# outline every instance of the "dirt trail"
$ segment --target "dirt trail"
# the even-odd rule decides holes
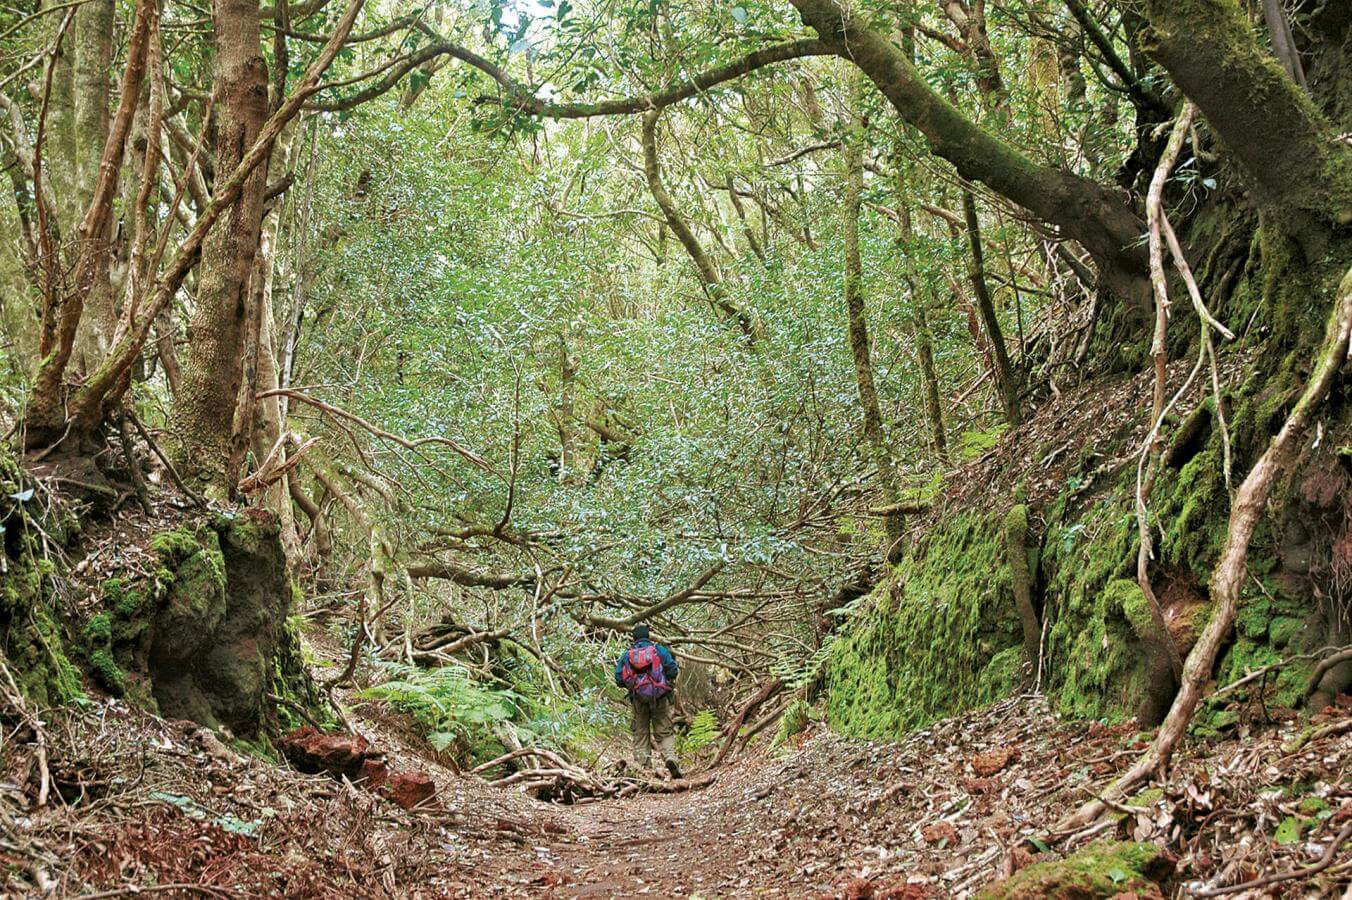
[[[820,730],[776,758],[755,758],[721,770],[715,783],[701,791],[557,808],[525,801],[550,823],[545,839],[520,852],[498,853],[481,871],[480,890],[495,896],[608,897],[612,896],[925,898],[967,897],[1016,868],[1060,854],[1041,854],[1028,842],[1085,797],[1085,790],[1130,762],[1143,745],[1132,729],[1062,721],[1037,698],[1019,698],[920,730],[901,742],[849,742]],[[1138,812],[1119,815],[1057,847],[1063,851],[1106,839],[1146,840],[1166,845],[1178,856],[1177,890],[1218,877],[1243,877],[1305,865],[1352,814],[1352,721],[1344,710],[1324,716],[1324,736],[1292,752],[1284,748],[1301,730],[1294,724],[1216,744],[1208,757],[1183,759],[1162,791],[1142,795]],[[1332,875],[1289,884],[1285,896],[1340,896],[1352,874],[1352,863]],[[1288,817],[1317,808],[1304,843],[1273,839]]]
[[[745,758],[718,771],[715,782],[697,791],[557,807],[453,773],[425,757],[401,724],[387,716],[372,715],[356,723],[397,765],[429,772],[438,784],[439,807],[405,812],[372,792],[235,753],[195,726],[158,719],[115,701],[102,701],[49,721],[52,776],[62,801],[44,810],[29,809],[19,788],[29,775],[15,741],[0,747],[0,893],[56,897],[157,885],[157,897],[809,897],[888,898],[967,897],[1036,854],[1026,841],[1134,757],[1141,743],[1130,729],[1062,721],[1037,698],[1018,698],[920,730],[899,742],[850,742],[819,729],[774,756]],[[1304,727],[1293,722],[1211,745],[1208,757],[1183,757],[1164,788],[1138,800],[1139,808],[1060,844],[1046,859],[1099,839],[1155,840],[1178,855],[1178,884],[1242,878],[1307,864],[1352,814],[1352,711],[1342,709],[1323,717],[1324,735],[1296,749],[1283,749]],[[1341,896],[1352,873],[1345,847],[1339,862],[1319,877],[1290,885],[1285,896]],[[52,886],[45,896],[4,881],[14,874]],[[1275,839],[1291,817],[1302,817],[1296,842]]]

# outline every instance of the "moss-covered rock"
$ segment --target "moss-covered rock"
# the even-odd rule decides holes
[[[978,893],[979,900],[1095,900],[1133,892],[1146,897],[1151,892],[1158,896],[1160,886],[1170,878],[1174,869],[1174,861],[1161,848],[1149,843],[1095,844],[1065,859],[1034,864]]]
[[[79,674],[68,658],[64,631],[56,616],[51,566],[42,552],[40,536],[43,531],[50,535],[74,533],[67,525],[34,522],[33,489],[11,456],[0,450],[0,637],[0,651],[24,696],[39,706],[60,706],[83,696]],[[65,513],[56,508],[52,514],[64,521]]]
[[[833,648],[826,669],[828,720],[832,727],[847,734],[872,737],[895,736],[933,720],[1002,696],[1015,682],[1011,660],[1017,660],[1022,641],[1020,618],[1012,596],[1005,551],[1005,521],[998,515],[966,514],[957,516],[930,534],[923,546],[906,554],[896,565],[891,581],[877,588]]]
[[[188,719],[217,728],[226,727],[238,737],[263,743],[268,732],[295,724],[291,709],[279,720],[269,695],[281,695],[301,710],[317,710],[321,706],[301,662],[298,638],[286,625],[297,591],[287,572],[276,524],[263,515],[218,515],[210,519],[186,524],[155,536],[149,544],[157,559],[152,575],[137,579],[110,578],[103,584],[104,609],[85,625],[90,670],[105,688],[140,700],[165,716]]]
[[[1150,633],[1149,614],[1140,587],[1128,576],[1135,563],[1137,525],[1126,498],[1112,494],[1080,512],[1067,512],[1064,504],[1057,508],[1062,517],[1050,521],[1043,553],[1044,576],[1048,586],[1047,614],[1053,618],[1047,641],[1048,692],[1062,713],[1077,717],[1119,720],[1135,714],[1150,689],[1150,670],[1142,636]]]

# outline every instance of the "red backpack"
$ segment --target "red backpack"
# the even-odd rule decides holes
[[[621,674],[621,680],[632,695],[654,702],[671,691],[671,686],[665,674],[661,658],[655,645],[648,645],[632,647],[627,653]]]

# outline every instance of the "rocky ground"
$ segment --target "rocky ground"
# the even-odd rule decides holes
[[[338,897],[970,897],[1018,869],[1026,880],[1038,864],[1104,841],[1144,841],[1152,857],[1149,881],[1113,856],[1088,875],[1107,887],[1060,895],[1041,881],[1003,896],[1200,896],[1217,887],[1241,886],[1229,896],[1352,896],[1352,708],[1329,709],[1309,725],[1292,720],[1191,750],[1163,784],[1086,832],[1062,837],[1048,832],[1058,817],[1130,760],[1142,743],[1130,729],[1061,721],[1036,697],[1021,697],[935,725],[898,743],[851,742],[812,729],[777,755],[753,756],[721,768],[701,790],[556,806],[455,773],[431,761],[390,717],[377,712],[353,724],[387,755],[390,768],[430,774],[438,796],[429,807],[404,811],[381,793],[236,753],[199,727],[157,719],[111,699],[44,717],[49,803],[36,808],[43,772],[32,729],[8,716],[0,777],[0,886],[7,895],[50,896]],[[1323,864],[1318,872],[1246,890],[1243,884]]]

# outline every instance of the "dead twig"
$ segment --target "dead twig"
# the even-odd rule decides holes
[[[1289,880],[1311,877],[1327,869],[1333,862],[1339,848],[1352,834],[1352,822],[1348,822],[1334,838],[1319,860],[1309,866],[1267,876],[1255,880],[1227,886],[1202,890],[1197,892],[1198,896],[1207,897],[1218,896],[1245,891],[1253,891]]]

